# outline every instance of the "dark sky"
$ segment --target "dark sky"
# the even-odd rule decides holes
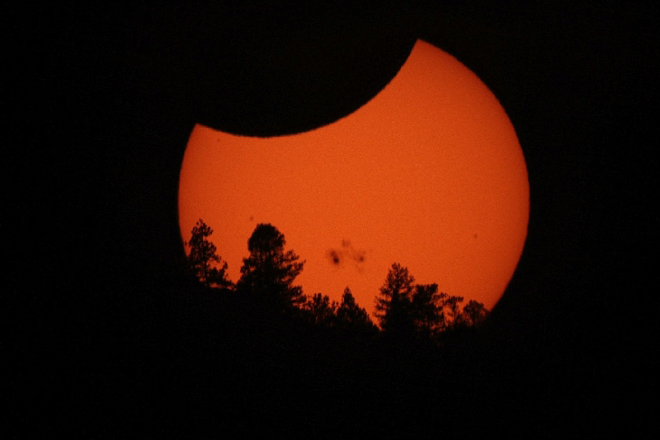
[[[419,2],[418,6],[368,8],[336,6],[301,7],[293,2],[265,10],[248,6],[170,6],[90,7],[70,11],[47,5],[15,11],[6,18],[9,81],[5,79],[7,179],[2,224],[7,240],[7,322],[26,340],[50,332],[54,344],[94,324],[80,314],[103,315],[98,305],[116,301],[150,302],[140,293],[171,284],[181,252],[176,211],[177,178],[185,144],[195,121],[235,133],[265,135],[291,133],[333,121],[370,99],[395,75],[416,38],[423,38],[452,54],[474,71],[498,97],[516,128],[527,161],[531,192],[531,213],[527,246],[514,280],[493,317],[510,351],[518,344],[541,351],[531,340],[541,340],[561,365],[586,366],[603,382],[632,369],[651,344],[642,336],[650,330],[647,275],[657,216],[651,215],[651,110],[656,73],[651,70],[656,45],[651,36],[657,10],[641,4],[601,6],[594,2],[469,2]],[[615,388],[644,392],[644,386],[616,384]]]

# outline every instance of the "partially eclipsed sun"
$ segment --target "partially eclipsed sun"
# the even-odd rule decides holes
[[[257,223],[270,223],[279,229],[287,239],[286,249],[292,249],[307,262],[297,281],[307,295],[321,292],[339,301],[345,287],[350,287],[359,305],[373,313],[374,298],[394,261],[408,268],[418,283],[438,283],[440,291],[481,302],[490,310],[500,298],[514,272],[524,246],[529,214],[529,190],[526,164],[514,128],[495,96],[471,71],[453,57],[426,42],[418,41],[398,74],[377,96],[353,113],[329,125],[301,134],[266,138],[231,135],[196,124],[189,140],[181,169],[179,195],[180,228],[184,240],[188,240],[193,226],[200,217],[215,230],[211,238],[223,259],[228,262],[230,279],[238,281],[242,259],[248,256],[247,242]]]

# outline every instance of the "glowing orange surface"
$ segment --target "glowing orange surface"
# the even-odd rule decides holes
[[[294,249],[307,263],[297,281],[308,296],[319,291],[339,301],[346,285],[350,287],[360,305],[373,313],[374,299],[393,261],[408,267],[418,283],[438,283],[441,291],[482,302],[491,310],[503,293],[514,272],[526,238],[529,209],[529,188],[525,161],[514,128],[495,96],[474,74],[453,57],[431,45],[419,40],[398,74],[376,97],[353,113],[329,125],[297,135],[263,138],[231,135],[198,125],[194,128],[185,153],[180,178],[179,203],[180,225],[184,240],[188,240],[194,224],[200,217],[215,230],[211,238],[223,259],[228,262],[231,280],[238,281],[242,259],[248,255],[247,242],[257,223],[272,223],[286,236],[286,249]]]

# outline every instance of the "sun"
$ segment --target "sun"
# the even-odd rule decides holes
[[[308,295],[321,292],[338,301],[345,287],[350,287],[358,303],[372,314],[374,299],[390,267],[395,261],[408,268],[418,283],[437,283],[442,292],[482,302],[489,310],[498,301],[513,275],[525,243],[529,213],[529,184],[524,156],[512,124],[496,97],[480,79],[454,57],[423,41],[418,41],[400,71],[378,95],[353,113],[329,125],[299,134],[264,138],[233,135],[198,125],[193,129],[182,162],[179,191],[179,216],[182,238],[187,240],[196,221],[201,218],[215,230],[212,239],[223,259],[229,263],[229,274],[234,282],[239,278],[242,259],[248,256],[247,240],[258,223],[271,223],[285,235],[287,246],[307,261],[297,281]]]

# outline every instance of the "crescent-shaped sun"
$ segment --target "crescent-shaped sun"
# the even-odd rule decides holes
[[[353,113],[329,125],[301,134],[266,138],[238,136],[196,125],[187,144],[180,175],[179,200],[180,229],[185,241],[196,221],[201,218],[215,230],[212,239],[223,259],[228,262],[231,280],[237,281],[242,259],[248,255],[247,240],[258,223],[271,223],[286,235],[287,245],[308,262],[297,281],[308,295],[321,292],[338,301],[346,285],[350,287],[358,303],[372,313],[374,299],[392,263],[397,262],[407,267],[419,283],[438,283],[440,291],[481,302],[489,309],[498,301],[513,275],[525,243],[529,213],[529,189],[526,163],[513,126],[496,97],[478,77],[452,56],[420,40],[399,72],[377,96]]]

